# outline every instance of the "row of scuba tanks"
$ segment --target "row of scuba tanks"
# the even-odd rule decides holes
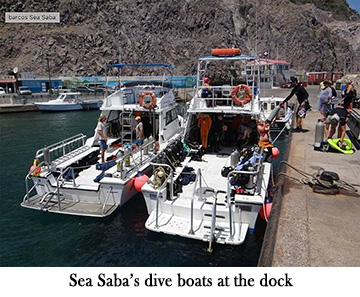
[[[250,172],[255,170],[255,164],[263,158],[262,154],[259,151],[259,147],[253,147],[244,149],[240,153],[238,150],[234,150],[230,155],[230,166],[226,166],[222,168],[221,173],[222,176],[227,178],[230,172],[234,171],[248,171]],[[255,193],[254,174],[237,173],[233,173],[229,180],[231,188],[231,196],[234,196],[235,193],[238,193],[251,195]]]

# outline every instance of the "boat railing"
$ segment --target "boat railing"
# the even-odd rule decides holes
[[[212,212],[211,222],[211,226],[209,240],[209,246],[207,250],[210,254],[212,251],[212,243],[215,237],[215,233],[216,217],[217,199],[217,195],[220,193],[226,194],[228,192],[221,190],[217,190],[215,193],[213,190],[214,194],[214,198]],[[230,230],[230,236],[232,237],[232,233]],[[230,227],[232,226],[230,221]],[[230,200],[229,198],[228,200]],[[231,230],[233,229],[229,229]]]
[[[30,198],[29,196],[30,194],[36,187],[40,182],[41,181],[37,181],[29,190],[29,186],[28,182],[31,178],[32,175],[33,177],[34,172],[36,172],[38,168],[40,168],[46,163],[44,162],[39,163],[36,167],[29,171],[25,178],[25,183],[26,193],[23,199],[24,204],[27,200],[28,204],[30,202]]]
[[[106,194],[102,208],[102,215],[104,215],[106,205],[110,196],[111,193],[112,195],[112,191],[113,187],[111,186],[110,186]],[[116,204],[116,202],[113,194],[113,200],[115,206]]]
[[[196,177],[194,183],[192,194],[190,212],[190,227],[189,234],[192,235],[194,234],[193,226],[194,214],[194,200],[195,194],[197,187],[198,182],[199,184],[199,192],[200,198],[202,201],[202,197],[201,180],[202,176],[200,167],[196,173]]]
[[[152,140],[147,143],[140,146],[134,150],[131,150],[120,157],[118,160],[120,163],[121,168],[123,168],[126,164],[125,160],[129,158],[132,160],[132,166],[128,166],[129,168],[126,172],[123,170],[121,170],[121,179],[124,179],[135,171],[137,171],[142,165],[146,163],[153,158],[155,154],[155,150],[154,146],[155,144],[155,140]],[[152,146],[154,150],[150,151],[150,149]]]
[[[260,180],[259,175],[263,174],[263,163],[265,158],[264,157],[264,149],[261,147],[257,153],[253,153],[260,158],[257,158],[255,162],[251,164],[252,170],[244,171],[246,170],[236,170],[230,171],[228,175],[227,176],[227,186],[228,184],[227,191],[227,197],[230,197],[231,188],[230,185],[230,178],[236,174],[241,174],[249,176],[248,188],[250,185],[251,187],[250,182],[255,188],[255,185],[254,180],[256,175],[257,177],[257,184],[259,180]],[[256,190],[258,194],[260,193],[261,189],[260,187],[256,187]]]
[[[219,86],[210,86],[212,87],[204,86],[200,86],[196,89],[195,94],[198,100],[196,100],[194,108],[199,108],[203,107],[210,108],[214,108],[218,106],[229,106],[233,109],[234,108],[238,108],[241,106],[234,104],[232,97],[232,91],[235,86],[225,85]],[[249,102],[252,104],[241,107],[242,109],[251,111],[253,99]],[[206,94],[203,98],[203,92],[207,90]],[[254,95],[251,96],[254,97]]]
[[[81,133],[61,141],[45,147],[40,149],[36,152],[35,158],[42,160],[49,166],[52,161],[63,157],[71,152],[76,150],[85,145],[86,135]]]

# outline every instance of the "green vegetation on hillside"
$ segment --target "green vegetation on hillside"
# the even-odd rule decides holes
[[[358,13],[354,10],[350,8],[346,0],[289,0],[292,2],[299,5],[301,4],[312,3],[317,7],[320,9],[331,12],[334,18],[338,20],[351,20],[351,16],[355,16],[359,17]]]

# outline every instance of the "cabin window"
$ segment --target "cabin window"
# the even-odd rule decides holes
[[[166,114],[166,125],[170,124],[172,122],[178,118],[178,114],[176,109],[173,109],[169,111]]]

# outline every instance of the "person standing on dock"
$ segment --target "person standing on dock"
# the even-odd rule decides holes
[[[106,121],[106,117],[105,115],[101,115],[99,118],[99,120],[96,129],[96,135],[99,140],[99,142],[101,154],[102,163],[106,162],[105,161],[105,152],[107,148],[107,143],[106,128],[104,122]]]
[[[297,110],[296,113],[296,127],[294,131],[297,132],[301,132],[303,131],[302,127],[303,121],[306,115],[306,102],[308,99],[309,95],[308,93],[303,86],[299,83],[298,82],[297,78],[293,77],[291,79],[292,82],[290,86],[294,88],[293,89],[290,94],[286,97],[282,103],[283,104],[290,100],[294,94],[296,94],[299,105]]]
[[[324,81],[323,84],[323,88],[321,88],[318,99],[317,107],[321,115],[321,121],[323,121],[325,120],[327,115],[331,110],[331,102],[332,94],[331,83],[328,81]]]

